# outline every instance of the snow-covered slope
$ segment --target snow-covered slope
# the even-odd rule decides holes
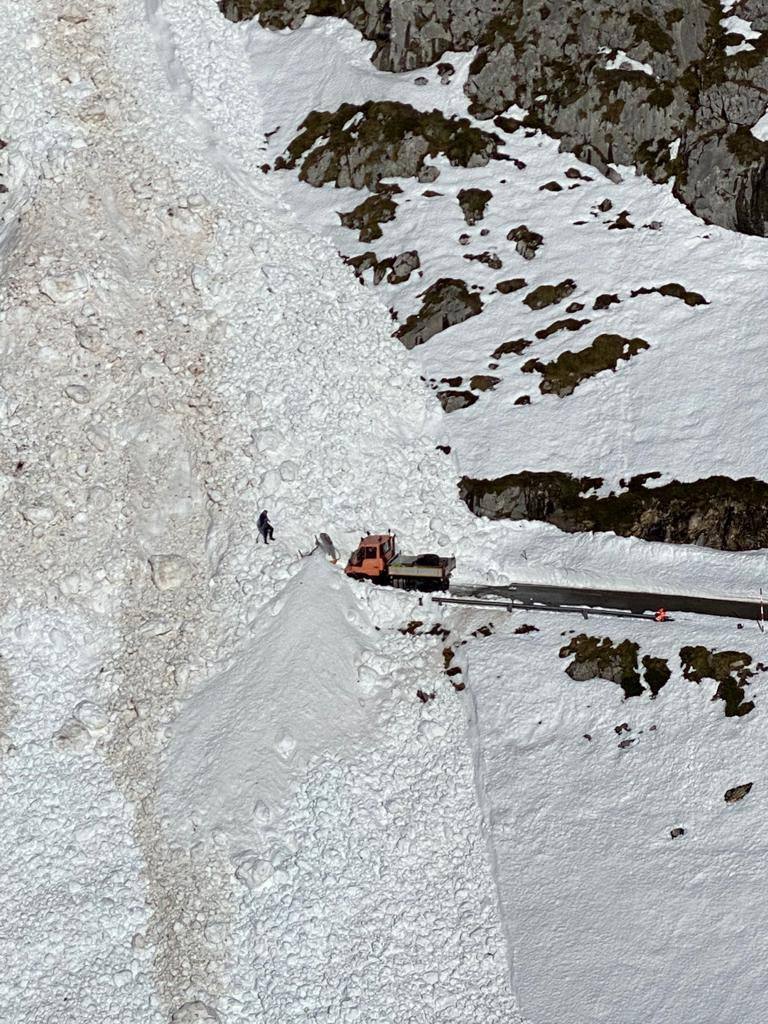
[[[513,988],[524,1020],[566,1024],[579,1021],[671,1024],[678,1020],[759,1022],[763,1016],[766,909],[761,894],[765,885],[763,755],[766,727],[763,674],[753,683],[754,712],[725,719],[714,681],[695,682],[681,675],[678,654],[681,645],[705,645],[765,657],[765,637],[756,629],[685,617],[664,625],[524,613],[499,622],[499,634],[468,647],[464,665],[475,711],[473,725],[481,800],[492,839],[493,861],[506,928]],[[558,651],[574,634],[581,633],[637,642],[643,655],[667,659],[673,675],[654,700],[647,692],[625,700],[620,686],[600,678],[577,682],[566,675]],[[725,792],[752,783],[755,788],[739,802],[726,803]],[[518,636],[512,631],[522,623],[536,624],[537,630]]]
[[[10,50],[33,56],[10,62],[2,128],[6,181],[3,348],[3,609],[4,855],[13,866],[3,893],[4,1010],[10,1020],[126,1021],[362,1019],[512,1020],[495,896],[485,857],[460,700],[442,675],[439,635],[416,643],[394,631],[412,613],[413,599],[377,596],[352,617],[377,625],[381,638],[363,643],[347,620],[357,599],[319,577],[306,591],[328,605],[325,662],[311,661],[339,691],[301,701],[316,622],[297,594],[319,569],[299,569],[319,530],[329,530],[344,549],[364,526],[405,524],[411,544],[444,546],[476,524],[456,500],[450,464],[435,448],[435,420],[409,358],[390,343],[387,313],[326,247],[290,218],[256,168],[262,156],[260,93],[229,42],[236,32],[206,0],[137,6],[127,1],[90,10],[76,3],[12,5]],[[289,754],[295,771],[268,818],[245,784]],[[270,701],[256,702],[248,689],[256,642],[274,637]],[[277,687],[292,688],[306,727],[275,735],[281,700]],[[243,797],[209,820],[226,764],[239,777]],[[274,547],[256,546],[255,518],[266,506],[277,529]],[[218,722],[226,734],[222,745],[195,762],[194,736],[210,737]],[[164,748],[170,807],[160,800],[160,769]],[[231,717],[215,694],[225,678],[243,680],[225,690]],[[419,686],[442,697],[427,708],[414,695]],[[345,744],[348,722],[358,723],[354,758]],[[276,663],[295,650],[298,660],[279,679]],[[198,817],[219,827],[187,837]],[[362,712],[379,689],[373,716]]]
[[[563,682],[557,624],[464,649],[467,689],[444,669],[484,622],[481,612],[439,609],[408,595],[353,586],[312,550],[318,532],[329,532],[345,557],[363,530],[395,528],[406,548],[456,553],[460,580],[582,581],[755,596],[765,574],[765,553],[733,554],[593,535],[567,536],[544,524],[491,522],[472,516],[456,491],[458,475],[561,468],[606,478],[652,470],[690,480],[716,472],[761,475],[761,408],[743,396],[762,387],[759,280],[763,242],[703,227],[660,188],[628,176],[615,185],[558,153],[552,139],[499,131],[508,160],[460,170],[439,159],[432,187],[402,179],[398,213],[374,245],[355,242],[336,214],[360,202],[355,190],[313,189],[290,172],[266,172],[309,110],[385,98],[464,115],[462,77],[471,55],[444,55],[455,71],[444,85],[436,69],[402,77],[374,70],[359,36],[337,20],[311,19],[299,32],[275,34],[225,21],[213,0],[117,0],[90,7],[75,0],[5,0],[0,44],[8,72],[0,115],[2,206],[1,554],[0,771],[6,796],[0,852],[9,869],[0,902],[3,1012],[9,1021],[125,1022],[470,1022],[574,1020],[605,1013],[634,1024],[629,971],[616,972],[612,997],[595,1004],[589,978],[605,968],[617,930],[583,901],[578,922],[547,896],[565,874],[562,901],[584,886],[629,880],[643,945],[660,921],[642,905],[646,876],[621,872],[638,821],[640,855],[671,858],[653,844],[666,814],[656,792],[674,765],[694,776],[704,761],[689,685],[676,678],[658,697],[659,718],[681,709],[681,754],[645,758],[641,787],[628,794],[606,742],[594,794],[572,749],[543,764],[524,718],[508,722],[496,677],[509,670],[526,716],[546,700],[551,735],[588,731],[570,686],[595,692],[595,717],[607,733],[620,697],[607,684]],[[611,331],[646,337],[651,347],[561,399],[540,394],[516,355],[490,359],[498,344],[546,328],[560,312],[528,309],[520,298],[538,285],[570,278],[585,312],[577,335]],[[391,305],[401,321],[419,307],[419,293],[441,275],[476,285],[485,310],[408,353],[392,336]],[[724,720],[720,704],[699,708],[723,787],[730,750],[751,767],[763,712],[759,696],[749,717]],[[538,858],[536,820],[554,829],[583,787],[603,828],[617,799],[628,800],[612,851],[588,828]],[[422,278],[364,288],[337,256],[373,249],[381,257],[418,247]],[[679,868],[656,890],[702,928],[699,890],[726,915],[729,885]],[[490,373],[502,378],[470,407],[445,416],[433,395],[450,378]],[[689,970],[678,997],[666,973],[664,1013],[692,1015],[709,960],[688,943]],[[667,637],[671,664],[681,643],[731,644],[730,628],[682,622]],[[484,220],[468,228],[455,197],[466,186],[493,191]],[[704,864],[735,862],[724,818],[702,843]],[[506,233],[523,222],[545,238],[533,261],[523,259]],[[631,291],[670,282],[704,295],[707,305]],[[594,947],[553,981],[552,949],[566,961],[588,927]],[[757,980],[723,1006],[751,1024]],[[274,545],[256,544],[255,518],[266,507],[277,530]],[[550,357],[568,346],[559,331],[525,354]],[[528,796],[506,765],[522,744]],[[497,279],[525,276],[526,292],[494,292]],[[694,815],[704,822],[709,791],[692,785]],[[755,800],[732,809],[759,834]],[[764,924],[754,907],[744,935],[754,943]],[[637,961],[647,991],[659,959]],[[596,295],[615,292],[620,301],[593,312]],[[464,257],[496,252],[502,270]],[[625,208],[634,228],[610,229]]]

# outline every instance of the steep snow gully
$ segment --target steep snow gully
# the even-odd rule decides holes
[[[354,1021],[514,1021],[502,933],[475,797],[462,701],[443,673],[440,636],[404,636],[396,628],[416,614],[412,597],[355,589],[323,560],[300,558],[323,529],[345,549],[364,525],[408,523],[411,544],[447,549],[483,529],[458,502],[450,462],[434,450],[438,425],[405,352],[391,342],[389,317],[328,248],[291,219],[258,170],[261,147],[259,97],[239,33],[208,0],[117,0],[88,6],[76,0],[6,0],[2,5],[4,176],[2,338],[2,666],[0,712],[3,794],[0,1016],[11,1024],[31,1022]],[[274,546],[257,546],[253,523],[264,506],[277,526]],[[437,696],[423,705],[414,698],[417,687]]]

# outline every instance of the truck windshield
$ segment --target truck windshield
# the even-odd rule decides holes
[[[359,566],[362,564],[363,556],[363,550],[359,548],[354,551],[350,557],[350,564],[353,566]]]
[[[377,553],[375,547],[366,547],[364,550],[364,554],[365,558],[372,559],[376,558]]]

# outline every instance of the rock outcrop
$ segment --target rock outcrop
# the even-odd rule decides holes
[[[621,536],[634,536],[645,540],[694,545],[734,551],[768,548],[768,484],[753,478],[735,480],[719,476],[683,483],[677,481],[647,489],[644,477],[631,480],[623,492],[603,497],[588,493],[602,486],[601,478],[578,478],[562,472],[522,472],[491,480],[462,478],[459,485],[461,497],[475,514],[493,519],[527,519],[548,522],[567,532],[613,532]]]
[[[482,309],[482,301],[477,294],[469,291],[465,282],[457,279],[441,278],[422,293],[422,306],[418,312],[409,316],[403,325],[395,332],[395,336],[409,349],[424,343],[437,333],[479,314]]]
[[[700,683],[706,678],[719,683],[712,700],[723,700],[725,707],[725,717],[741,717],[751,712],[755,706],[754,701],[745,700],[746,688],[757,673],[751,669],[752,658],[748,653],[737,651],[724,651],[716,652],[700,645],[684,647],[679,651],[684,678]]]
[[[500,117],[514,104],[528,111],[525,122],[560,139],[561,147],[612,176],[614,164],[634,165],[654,181],[675,180],[675,194],[704,220],[750,234],[768,234],[768,146],[749,131],[765,112],[768,89],[768,0],[741,0],[728,10],[766,34],[747,43],[723,26],[724,12],[718,0],[655,0],[570,0],[556,5],[543,0],[424,0],[414,5],[383,0],[220,0],[221,9],[233,20],[259,15],[262,24],[277,29],[297,27],[307,14],[343,17],[375,44],[373,60],[380,69],[403,71],[435,62],[444,51],[477,49],[466,84],[471,112],[480,119]]]
[[[467,118],[447,117],[438,110],[420,111],[407,104],[393,101],[369,101],[361,105],[343,104],[335,111],[313,111],[305,119],[296,138],[290,143],[285,154],[275,161],[275,170],[299,167],[299,177],[316,188],[332,182],[337,187],[367,188],[373,192],[383,177],[416,177],[422,181],[435,180],[437,169],[426,164],[427,158],[443,154],[453,166],[472,167],[485,166],[491,158],[499,155],[499,138],[494,134],[474,127]]]
[[[410,70],[434,63],[445,51],[464,51],[472,48],[492,18],[501,15],[508,5],[502,0],[422,0],[418,3],[383,0],[219,0],[219,5],[227,17],[236,21],[259,15],[261,24],[273,29],[296,28],[310,15],[345,18],[368,39],[377,44],[372,60],[379,69],[394,71]]]

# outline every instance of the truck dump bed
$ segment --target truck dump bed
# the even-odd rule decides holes
[[[431,555],[407,556],[399,555],[389,564],[388,570],[391,578],[402,577],[413,579],[445,580],[456,566],[455,558]]]

